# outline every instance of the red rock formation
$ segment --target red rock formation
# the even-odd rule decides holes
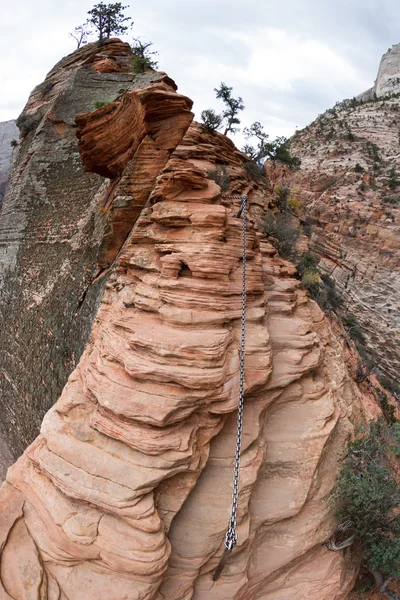
[[[192,118],[189,100],[177,94],[175,83],[164,74],[151,71],[136,74],[130,45],[113,38],[102,45],[89,44],[61,60],[50,72],[43,83],[34,89],[18,122],[21,129],[20,141],[14,151],[13,167],[0,218],[0,337],[3,351],[0,356],[0,429],[4,429],[5,452],[0,453],[0,477],[3,481],[3,467],[10,464],[7,452],[8,447],[15,460],[38,433],[43,416],[58,398],[71,372],[75,367],[87,342],[107,276],[98,277],[99,267],[110,264],[147,199],[155,177],[186,130]],[[84,113],[81,142],[85,158],[87,145],[96,143],[92,173],[85,172],[80,159],[75,116]],[[98,119],[112,145],[104,147],[96,136]],[[119,128],[113,128],[110,110],[118,116]],[[108,174],[114,177],[111,183],[96,173]],[[96,102],[109,104],[94,113]],[[107,168],[104,152],[115,152],[110,156]],[[120,101],[121,93],[130,92]],[[94,164],[100,156],[104,162]],[[135,147],[131,132],[138,143]]]
[[[152,122],[139,99],[148,92],[131,93],[119,104],[78,119],[84,164],[121,174],[120,189],[125,175],[131,190],[141,186],[134,156],[148,173],[153,186],[138,219],[131,218],[129,235],[117,255],[87,347],[58,401],[44,419],[40,435],[10,470],[0,493],[0,598],[88,599],[197,600],[303,599],[342,600],[350,591],[358,565],[345,554],[330,552],[322,546],[336,528],[328,500],[353,429],[353,411],[359,408],[360,397],[344,366],[341,346],[319,308],[300,289],[293,265],[281,259],[261,234],[262,219],[272,199],[265,184],[251,181],[244,166],[245,158],[225,136],[208,134],[193,124],[163,166],[171,133],[161,127],[172,110],[169,92],[160,87],[167,116],[151,138],[163,156],[158,177],[143,146]],[[229,193],[249,195],[249,220],[247,250],[247,285],[246,396],[237,546],[218,582],[211,577],[221,555],[229,514],[235,438],[239,356],[238,351],[241,302],[241,222],[236,216],[239,202],[222,197],[219,185],[211,178],[210,169],[224,163],[230,175]],[[119,156],[108,133],[125,130],[132,132]],[[119,208],[115,188],[111,188],[110,207]],[[186,116],[188,102],[179,100]],[[172,129],[183,127],[181,116]]]

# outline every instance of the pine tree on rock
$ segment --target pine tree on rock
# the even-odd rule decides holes
[[[95,28],[98,33],[98,39],[101,43],[105,39],[109,38],[113,35],[123,35],[133,24],[131,17],[125,17],[123,11],[129,7],[129,5],[123,6],[120,2],[108,4],[101,2],[94,6],[88,13],[89,17],[87,23]]]

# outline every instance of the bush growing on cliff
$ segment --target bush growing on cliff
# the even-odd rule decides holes
[[[264,230],[266,234],[274,239],[274,245],[278,251],[282,258],[294,260],[297,255],[296,244],[299,237],[299,230],[296,226],[291,215],[283,213],[279,213],[273,214],[271,213],[267,215],[264,224]]]
[[[147,70],[156,70],[158,67],[158,63],[152,58],[158,54],[158,52],[153,50],[151,52],[150,47],[154,44],[151,42],[141,42],[139,38],[133,38],[134,42],[131,47],[134,54],[133,63],[135,71],[139,73],[143,73]]]
[[[202,124],[207,133],[213,133],[219,129],[222,125],[223,119],[222,115],[218,115],[213,109],[205,109],[201,113]]]
[[[248,155],[250,159],[259,165],[263,165],[266,159],[270,159],[274,162],[276,161],[284,163],[294,168],[300,168],[301,160],[290,155],[289,141],[282,136],[270,141],[269,136],[264,130],[260,122],[255,122],[249,127],[244,127],[244,135],[247,141],[254,137],[257,145],[246,144],[243,148],[243,152]]]
[[[397,482],[394,465],[400,454],[400,424],[396,423],[388,425],[381,422],[371,422],[361,438],[349,444],[347,457],[337,481],[337,485],[334,495],[336,514],[342,523],[347,523],[355,537],[361,543],[367,568],[373,575],[378,587],[389,598],[399,598],[395,595],[389,595],[388,587],[391,580],[400,578],[400,517],[398,510],[400,503],[400,488]]]
[[[351,314],[347,314],[343,319],[345,327],[353,340],[361,344],[365,344],[366,340],[365,336],[362,331],[359,323],[356,317]]]
[[[388,182],[388,186],[392,191],[396,190],[400,183],[398,176],[394,167],[392,167],[389,174]]]
[[[244,166],[247,172],[252,179],[256,181],[263,177],[266,178],[266,172],[265,168],[252,161],[249,161],[244,164]]]
[[[21,115],[16,119],[16,124],[20,131],[23,138],[30,132],[35,129],[41,120],[41,116],[37,113],[33,115],[25,113],[21,113]]]
[[[208,173],[208,177],[216,182],[220,187],[222,193],[226,192],[229,188],[230,182],[230,178],[226,166],[222,166],[211,170]]]

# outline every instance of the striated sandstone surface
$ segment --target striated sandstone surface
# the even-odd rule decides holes
[[[191,101],[175,93],[176,85],[164,74],[151,71],[141,74],[134,73],[132,52],[128,44],[114,38],[101,46],[90,44],[63,59],[50,71],[45,81],[34,89],[19,120],[21,135],[0,217],[0,337],[2,345],[0,360],[0,412],[4,430],[3,441],[15,459],[37,435],[44,414],[55,402],[84,349],[107,275],[99,269],[107,262],[99,256],[115,253],[127,235],[123,216],[128,211],[131,225],[148,196],[147,173],[140,171],[145,183],[141,186],[139,178],[131,190],[129,162],[137,152],[143,157],[147,152],[159,157],[156,168],[160,168],[185,132],[192,118],[190,111]],[[118,131],[108,131],[118,160],[118,169],[110,161],[108,170],[95,169],[86,173],[80,158],[75,120],[76,114],[93,111],[96,102],[110,103],[98,112],[107,120],[110,111],[126,110]],[[160,95],[169,109],[159,116]],[[111,219],[108,208],[116,189],[119,201],[113,203]],[[130,139],[128,122],[134,125],[136,140]],[[142,106],[132,116],[127,105]],[[110,230],[114,232],[112,252],[108,242]],[[116,100],[127,90],[123,103]],[[8,460],[2,452],[2,469]],[[176,134],[165,143],[171,129]],[[85,132],[80,142],[85,146]]]
[[[103,266],[114,260],[87,347],[55,406],[45,416],[39,436],[10,470],[0,493],[0,597],[5,599],[90,600],[213,600],[343,600],[348,595],[358,568],[358,559],[345,552],[332,553],[322,546],[336,528],[328,500],[362,401],[344,366],[341,344],[316,304],[300,290],[293,266],[280,258],[261,233],[262,221],[273,200],[265,184],[252,182],[244,166],[245,158],[224,135],[208,135],[194,123],[183,136],[189,104],[157,84],[161,105],[147,101],[147,91],[127,92],[120,103],[77,118],[84,168],[122,178],[110,183],[103,202],[109,217],[99,256]],[[223,550],[223,539],[229,516],[237,406],[241,293],[241,222],[236,217],[239,202],[223,198],[218,184],[209,177],[210,170],[225,163],[230,176],[230,194],[249,194],[249,222],[247,248],[248,293],[244,435],[238,521],[239,544],[217,583],[211,577]],[[158,125],[178,110],[184,114],[165,137]],[[123,146],[115,144],[124,124]],[[139,207],[128,188],[141,198]],[[123,152],[126,168],[119,166]]]
[[[309,126],[296,134],[292,140],[292,151],[302,159],[301,169],[294,174],[279,174],[276,183],[284,181],[303,204],[305,214],[312,222],[311,246],[319,257],[321,270],[333,276],[344,301],[345,310],[356,317],[367,340],[365,349],[378,369],[393,380],[397,381],[400,366],[400,182],[396,179],[400,173],[399,136],[400,128],[400,101],[395,98],[364,103],[346,102],[328,111]]]
[[[5,192],[13,149],[11,145],[12,140],[18,138],[18,128],[16,127],[15,120],[11,120],[0,123],[0,210]]]

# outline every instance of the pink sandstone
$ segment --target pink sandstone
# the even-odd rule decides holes
[[[262,234],[262,220],[274,200],[265,183],[252,181],[245,167],[246,158],[224,136],[207,134],[196,124],[190,125],[189,101],[161,83],[128,93],[118,102],[77,118],[83,163],[89,169],[113,177],[105,192],[109,235],[99,254],[99,267],[113,265],[86,349],[56,404],[44,417],[40,435],[9,470],[0,494],[0,600],[214,600],[344,600],[352,588],[360,560],[347,553],[332,553],[322,546],[336,528],[329,498],[364,399],[346,371],[341,343],[317,305],[300,290],[294,267],[279,256]],[[218,582],[211,576],[221,556],[230,507],[237,406],[241,293],[241,222],[236,216],[239,202],[223,198],[219,185],[210,177],[210,170],[225,163],[230,176],[229,194],[249,194],[245,410],[237,546]],[[114,224],[119,223],[122,189],[127,209],[122,220],[125,234],[113,238]],[[122,120],[126,129],[122,146],[113,146]],[[154,162],[155,151],[163,158]],[[152,99],[147,113],[146,98]]]

